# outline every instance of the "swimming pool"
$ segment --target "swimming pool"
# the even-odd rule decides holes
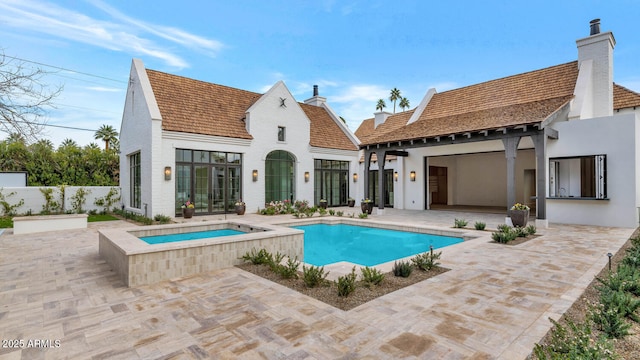
[[[244,234],[246,233],[244,232],[232,229],[215,229],[217,230],[200,231],[194,232],[170,234],[149,236],[143,236],[139,238],[149,244],[156,244],[174,242],[193,240],[200,239],[211,238]]]
[[[293,227],[304,231],[304,263],[320,266],[343,261],[366,266],[373,266],[398,259],[429,251],[431,245],[436,249],[459,243],[464,240],[458,237],[445,236],[361,226],[345,224],[312,224]]]

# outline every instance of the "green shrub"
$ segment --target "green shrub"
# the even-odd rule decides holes
[[[566,328],[552,319],[549,319],[554,325],[551,331],[551,338],[548,345],[535,344],[534,351],[534,357],[540,360],[571,359],[615,359],[616,357],[613,353],[613,343],[602,336],[593,341],[592,337],[591,324],[590,320],[581,324],[576,324],[568,318]]]
[[[618,313],[622,317],[626,317],[636,322],[640,322],[640,317],[635,313],[640,307],[640,300],[639,300],[629,293],[619,291],[615,291],[604,288],[600,295],[600,302],[603,307],[603,311],[607,311],[612,310]]]
[[[160,223],[161,224],[167,224],[172,222],[170,221],[172,221],[170,216],[163,215],[161,214],[157,214],[156,216],[155,214],[154,220]]]
[[[330,216],[334,216],[336,211],[333,209],[329,209],[328,212]]]
[[[2,214],[4,216],[12,216],[16,215],[16,210],[24,204],[24,199],[22,199],[18,202],[17,203],[12,205],[7,201],[7,197],[10,197],[16,194],[16,192],[11,192],[7,194],[6,195],[2,193],[3,188],[0,188],[0,205],[3,211]]]
[[[86,200],[87,195],[91,194],[91,190],[86,189],[82,187],[79,187],[76,192],[71,198],[71,204],[74,211],[75,212],[79,214],[84,212],[82,208]]]
[[[265,250],[266,254],[266,263],[274,273],[279,273],[279,268],[280,264],[284,258],[286,256],[285,255],[278,252],[274,255],[270,253]]]
[[[315,287],[324,283],[329,273],[330,272],[324,273],[324,267],[317,267],[312,265],[308,268],[303,265],[303,281],[307,287],[311,288]]]
[[[514,230],[515,232],[517,237],[525,237],[529,234],[528,233],[524,228],[517,226]]]
[[[40,188],[39,190],[43,195],[45,199],[45,204],[42,205],[42,209],[41,213],[45,215],[60,212],[61,208],[58,202],[54,200],[53,188]]]
[[[105,212],[106,212],[110,211],[112,207],[116,202],[120,201],[120,197],[118,194],[119,190],[115,187],[111,187],[109,191],[104,197],[95,199],[94,204],[98,206],[104,207]]]
[[[368,218],[368,213],[362,213],[358,215],[360,219],[364,219]]]
[[[458,218],[454,219],[454,227],[457,228],[463,228],[467,226],[468,223],[469,222],[464,219],[456,219]]]
[[[525,229],[528,235],[534,235],[537,231],[536,227],[533,225],[528,225]]]
[[[343,211],[337,211],[336,214],[338,217],[342,217],[344,213]]]
[[[591,308],[588,316],[594,323],[597,329],[603,332],[608,338],[619,339],[624,337],[630,334],[629,331],[632,325],[625,321],[624,317],[619,314],[615,309],[607,309],[601,304],[597,304],[596,306]]]
[[[633,246],[627,249],[626,250],[626,254],[622,261],[623,264],[628,265],[634,267],[640,267],[640,247],[637,247]]]
[[[249,261],[255,265],[265,264],[269,264],[273,262],[272,256],[268,253],[266,249],[261,249],[258,251],[254,248],[249,252],[246,253],[240,258],[245,261]]]
[[[505,224],[500,224],[502,225],[498,225],[497,230],[500,232],[507,232],[511,231],[511,227]]]
[[[384,279],[385,275],[381,272],[375,268],[363,267],[365,268],[361,268],[361,274],[362,280],[368,288],[371,285],[379,285]]]
[[[609,290],[627,292],[640,297],[640,269],[634,266],[632,266],[624,263],[619,265],[616,272],[609,272],[604,279],[596,278],[603,286],[596,288],[601,291]]]
[[[481,222],[475,222],[474,226],[476,230],[485,230],[486,224],[487,223]]]
[[[328,210],[324,208],[320,207],[319,209],[318,207],[318,212],[320,216],[323,216],[327,214]]]
[[[504,244],[514,240],[517,236],[517,233],[509,228],[509,230],[505,232],[506,231],[493,232],[492,235],[492,239],[496,242]]]
[[[400,276],[405,278],[409,277],[413,269],[411,263],[402,260],[394,262],[394,265],[392,269],[394,276]]]
[[[289,258],[286,265],[282,265],[278,262],[275,266],[275,272],[285,279],[298,278],[298,268],[300,263],[297,258],[293,259]]]
[[[440,264],[437,260],[440,259],[442,252],[434,253],[432,249],[431,251],[416,255],[411,260],[414,266],[421,270],[425,271],[429,271],[434,267]]]
[[[355,265],[352,269],[351,273],[344,276],[340,276],[336,282],[337,288],[338,296],[342,297],[346,297],[354,291],[356,287],[356,280]]]

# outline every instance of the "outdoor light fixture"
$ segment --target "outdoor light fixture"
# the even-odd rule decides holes
[[[258,179],[258,170],[256,169],[255,168],[252,172],[252,176],[253,182],[256,182]]]
[[[411,171],[410,174],[410,181],[415,181],[416,179],[416,173],[415,171]]]
[[[398,171],[394,172],[394,179],[397,183],[398,179],[398,172],[396,172]]]
[[[353,181],[354,183],[357,182],[358,178],[358,174],[357,173],[353,173]]]
[[[308,171],[304,173],[304,176],[305,182],[308,182],[310,177],[310,173]]]
[[[167,181],[171,180],[171,172],[172,174],[171,168],[170,166],[166,166],[164,169],[164,179]]]
[[[610,270],[611,272],[611,261],[613,254],[611,253],[607,253],[609,263],[608,261],[609,272]]]

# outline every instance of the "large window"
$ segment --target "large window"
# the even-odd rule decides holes
[[[130,207],[140,209],[141,207],[141,169],[140,154],[139,152],[129,156],[130,191]]]
[[[314,193],[315,203],[319,204],[320,199],[327,200],[328,206],[342,206],[347,204],[349,189],[349,183],[348,179],[349,175],[349,161],[328,160],[316,159],[314,162],[315,173],[314,171]]]
[[[175,204],[176,215],[181,213],[181,206],[187,201],[194,202],[196,214],[220,213],[234,210],[235,202],[241,199],[241,176],[242,156],[238,153],[176,149],[176,181]]]
[[[295,199],[294,176],[295,161],[293,155],[286,151],[276,150],[267,155],[265,163],[265,202],[289,200],[292,201]]]
[[[586,156],[559,158],[551,158],[549,164],[549,196],[553,198],[571,198],[594,199],[607,199],[606,172],[606,155],[591,155]]]

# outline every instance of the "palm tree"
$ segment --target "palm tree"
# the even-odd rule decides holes
[[[109,143],[114,141],[118,137],[118,133],[112,126],[108,125],[102,125],[96,132],[94,138],[94,139],[99,140],[103,140],[105,143],[105,150],[109,150]]]
[[[395,114],[396,106],[396,101],[401,99],[401,92],[399,89],[395,88],[393,88],[390,93],[390,95],[389,100],[393,102],[394,106],[394,112]]]
[[[376,110],[382,111],[386,106],[384,99],[379,99],[377,103]]]
[[[405,97],[404,97],[400,100],[399,104],[400,108],[404,111],[408,108],[410,107],[410,103],[408,99]]]
[[[66,138],[61,142],[60,147],[78,147],[77,143],[72,139],[68,138]]]

